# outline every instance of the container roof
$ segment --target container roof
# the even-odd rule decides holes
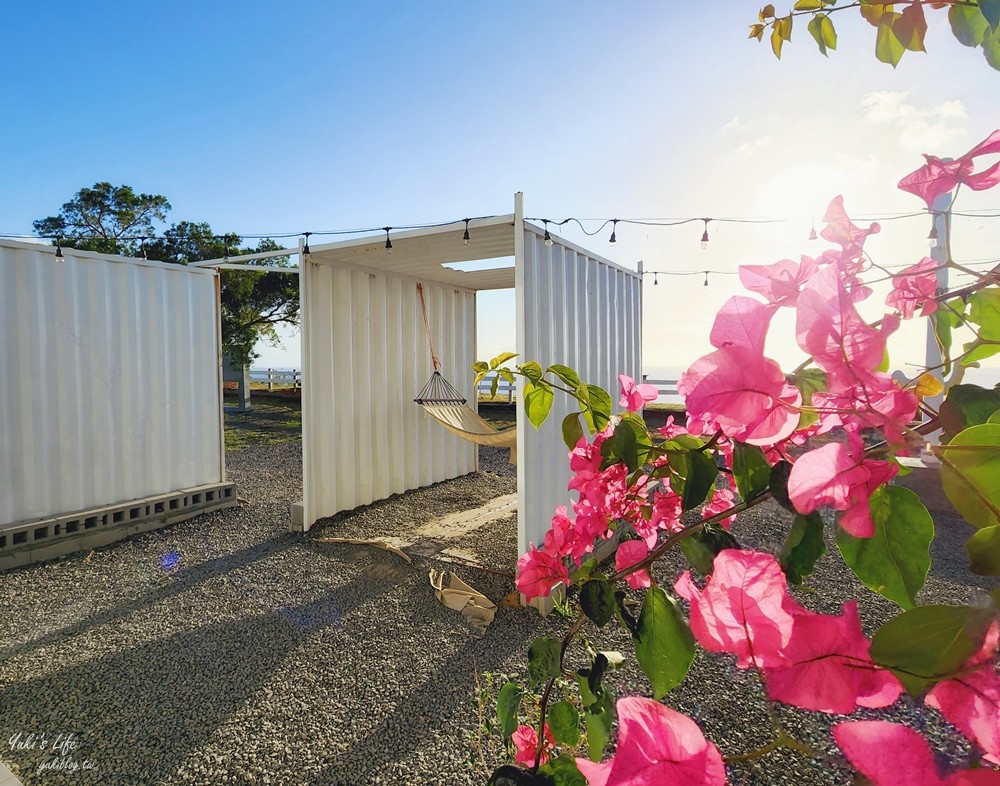
[[[445,284],[473,291],[514,288],[515,284],[513,214],[469,221],[470,243],[464,243],[465,222],[445,226],[389,233],[392,250],[385,249],[386,236],[356,238],[328,244],[310,244],[309,263],[360,268],[376,273],[402,276]],[[500,267],[465,271],[444,266],[497,258]]]

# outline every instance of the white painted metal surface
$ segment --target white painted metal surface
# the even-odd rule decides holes
[[[0,524],[77,511],[225,480],[221,422],[221,380],[216,272],[65,249],[60,260],[49,246],[0,240]]]
[[[414,278],[364,269],[315,251],[301,267],[303,394],[304,529],[308,528],[318,519],[398,493],[474,471],[478,465],[476,447],[448,433],[426,416],[413,400],[433,372]],[[475,359],[475,294],[469,290],[423,281],[423,291],[436,352],[444,364],[442,373],[474,403],[471,366]],[[401,269],[412,270],[403,242],[394,255]]]
[[[523,240],[516,246],[517,362],[536,360],[544,367],[558,363],[574,368],[584,381],[607,389],[617,403],[619,374],[626,374],[639,381],[641,372],[641,276],[555,236],[550,247],[543,242],[543,230],[523,222],[519,203],[515,215],[515,231],[521,230]],[[557,505],[568,505],[571,496],[566,487],[570,478],[566,447],[561,436],[561,422],[575,402],[557,391],[551,415],[538,431],[518,412],[518,549],[522,554],[530,543],[541,545]]]

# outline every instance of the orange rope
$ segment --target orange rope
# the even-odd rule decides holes
[[[420,300],[423,320],[425,332],[428,342],[432,362],[435,372],[441,368],[441,362],[435,354],[425,304],[422,284],[417,282],[416,286]]]

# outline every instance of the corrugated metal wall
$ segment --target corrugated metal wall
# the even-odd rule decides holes
[[[603,387],[611,393],[617,407],[619,373],[641,379],[641,276],[555,238],[553,246],[546,246],[540,233],[530,225],[524,225],[523,249],[517,261],[517,339],[518,363],[536,359],[543,367],[558,363],[574,368],[585,382]],[[541,544],[557,505],[567,505],[571,496],[566,487],[570,477],[567,450],[561,436],[561,422],[576,402],[557,390],[551,415],[538,432],[519,411],[518,424],[518,553],[526,551],[529,543]]]
[[[221,401],[215,273],[210,271],[64,250],[65,259],[57,259],[52,248],[0,240],[0,525],[37,517],[59,515],[224,480],[224,459],[221,437]]]
[[[355,268],[310,262],[302,270],[304,523],[307,530],[317,519],[402,492],[472,472],[477,468],[477,447],[452,435],[432,421],[413,400],[433,372],[414,279],[381,275]],[[476,310],[474,292],[423,282],[424,296],[436,352],[444,364],[442,373],[473,402],[471,363],[475,362]]]

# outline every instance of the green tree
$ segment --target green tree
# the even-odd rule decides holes
[[[128,185],[113,186],[108,182],[98,182],[91,188],[83,188],[69,201],[63,204],[59,214],[34,221],[32,226],[39,235],[56,239],[64,246],[105,253],[134,255],[140,247],[143,238],[155,235],[155,222],[163,221],[171,206],[163,195],[137,193]]]
[[[82,188],[57,214],[32,223],[38,234],[58,240],[63,246],[136,257],[143,251],[148,258],[175,264],[186,264],[233,255],[281,249],[272,239],[262,239],[254,246],[243,246],[241,237],[235,233],[215,234],[208,223],[185,221],[175,223],[158,235],[156,223],[164,221],[171,207],[165,196],[135,193],[130,186],[115,186],[102,181],[91,188]],[[299,305],[298,276],[284,273],[223,270],[221,274],[222,349],[236,365],[250,365],[257,356],[253,349],[259,338],[274,343],[279,341],[277,324],[298,324]],[[287,256],[266,261],[269,266],[288,266],[291,262]]]
[[[981,49],[985,59],[992,68],[1000,71],[1000,0],[911,0],[899,3],[881,3],[864,0],[836,5],[837,0],[796,0],[791,10],[782,16],[770,2],[758,12],[758,21],[750,26],[749,37],[761,41],[768,30],[772,50],[779,59],[785,42],[790,41],[795,20],[808,16],[807,30],[824,56],[831,50],[836,49],[837,35],[831,14],[854,9],[876,29],[875,54],[879,61],[896,66],[906,51],[924,51],[924,40],[927,29],[926,7],[939,12],[946,10],[948,23],[954,37],[964,46]]]
[[[280,340],[275,328],[279,324],[297,325],[299,312],[298,276],[288,273],[221,270],[221,294],[222,348],[234,365],[250,365],[257,356],[254,347],[260,337],[274,345]],[[282,247],[271,239],[261,239],[255,247],[241,247],[241,238],[235,234],[215,235],[208,223],[183,221],[170,226],[162,236],[147,244],[146,251],[150,258],[172,263],[185,264],[232,255],[278,250]],[[288,266],[290,261],[288,256],[266,260],[269,266]]]

